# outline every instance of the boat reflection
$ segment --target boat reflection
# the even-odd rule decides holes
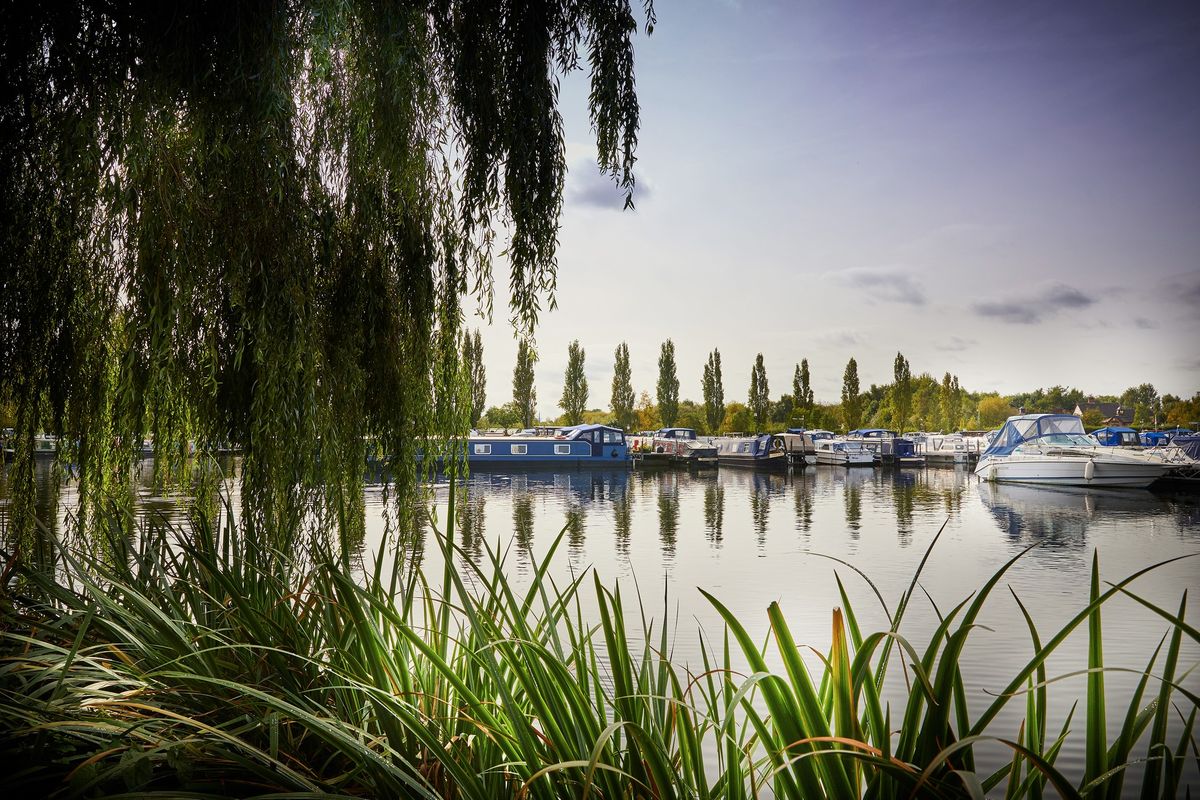
[[[1110,489],[1056,486],[1052,487],[982,482],[977,486],[981,500],[1003,532],[1014,541],[1027,540],[1052,546],[1082,547],[1089,524],[1100,521],[1112,521],[1123,516],[1142,519],[1158,504],[1153,495],[1143,490]]]

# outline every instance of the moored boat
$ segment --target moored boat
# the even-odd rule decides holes
[[[873,452],[877,463],[902,467],[920,467],[925,465],[925,457],[917,452],[913,440],[899,436],[897,432],[884,429],[857,429],[849,432],[846,439],[860,440],[865,448]]]
[[[651,451],[656,454],[661,453],[667,454],[673,463],[689,466],[717,466],[717,448],[711,442],[699,439],[695,430],[691,428],[673,427],[660,429],[651,438]]]
[[[556,436],[519,435],[507,436],[479,435],[468,438],[467,460],[470,468],[516,466],[521,467],[543,465],[582,467],[610,467],[628,464],[629,453],[623,430],[614,427],[592,424],[559,428]]]
[[[830,437],[822,437],[816,441],[816,455],[817,463],[821,465],[849,467],[874,467],[876,455],[864,446],[861,441]]]
[[[764,434],[752,437],[722,437],[714,440],[717,450],[718,463],[720,467],[733,467],[763,469],[786,469],[789,462],[783,442],[778,436],[771,434]]]
[[[980,458],[974,474],[986,480],[1056,485],[1101,486],[1144,488],[1167,473],[1168,466],[1158,458],[1101,446],[1096,439],[1085,434],[1080,417],[1068,414],[1028,414],[1010,417]]]

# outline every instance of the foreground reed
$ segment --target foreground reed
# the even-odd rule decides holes
[[[984,710],[968,713],[960,657],[981,611],[1009,564],[969,598],[942,615],[936,633],[920,648],[899,633],[925,561],[896,606],[886,630],[863,634],[841,582],[841,608],[832,612],[833,643],[815,671],[805,662],[779,605],[769,607],[770,642],[761,647],[716,597],[707,596],[727,624],[720,646],[702,649],[702,665],[673,665],[666,629],[593,574],[556,586],[548,573],[555,547],[537,566],[529,589],[520,593],[505,578],[502,560],[492,552],[481,566],[455,556],[453,491],[440,585],[432,587],[420,570],[405,569],[398,551],[381,550],[365,569],[353,570],[349,554],[319,549],[301,556],[259,545],[227,515],[180,528],[148,529],[132,545],[115,536],[106,558],[62,551],[51,570],[9,560],[1,601],[0,715],[7,788],[21,796],[557,798],[936,797],[1068,797],[1176,797],[1187,758],[1197,758],[1193,732],[1199,698],[1180,685],[1188,671],[1179,665],[1183,640],[1200,636],[1184,619],[1186,596],[1175,613],[1133,595],[1129,585],[1153,566],[1103,589],[1094,562],[1090,603],[1047,639],[1025,613],[1033,655]],[[1114,742],[1107,739],[1100,615],[1105,602],[1120,592],[1134,597],[1165,624],[1166,635],[1143,669]],[[1086,625],[1090,644],[1084,713],[1051,721],[1048,693],[1062,685],[1046,674],[1045,661],[1074,629]],[[1081,726],[1086,740],[1086,774],[1069,778],[1054,766],[1067,734]],[[998,741],[1011,750],[1011,761],[990,775],[975,769],[976,747]],[[1009,703],[1024,707],[1016,730],[997,730],[997,717]],[[599,621],[584,620],[580,599],[589,590],[599,604]],[[1137,760],[1142,768],[1140,788],[1126,784],[1126,767]],[[907,699],[901,711],[885,702],[899,691]],[[453,564],[475,573],[465,581]]]

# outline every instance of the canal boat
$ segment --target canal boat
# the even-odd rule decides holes
[[[784,443],[778,436],[771,434],[763,434],[751,437],[722,437],[714,440],[717,450],[717,458],[719,467],[731,467],[761,469],[786,469],[789,463]]]
[[[824,437],[817,440],[816,445],[816,460],[819,465],[849,467],[873,467],[876,459],[876,454],[866,448],[860,440],[855,440],[830,437]]]
[[[960,433],[952,434],[926,434],[920,445],[920,452],[925,458],[927,464],[941,466],[959,466],[968,464],[978,456],[979,448],[975,447]]]
[[[661,428],[653,434],[651,446],[652,452],[669,454],[673,463],[694,467],[717,466],[717,448],[711,441],[699,439],[695,429],[679,427]]]
[[[917,452],[913,440],[899,436],[895,431],[883,429],[856,429],[848,433],[847,440],[857,439],[861,441],[864,447],[875,454],[877,463],[902,467],[921,467],[925,465],[925,457]]]
[[[598,424],[585,424],[560,428],[555,436],[522,435],[504,436],[484,435],[472,436],[468,439],[467,462],[472,469],[480,468],[540,466],[597,467],[611,468],[615,465],[628,465],[629,451],[622,429]]]
[[[1162,460],[1139,453],[1101,446],[1095,438],[1087,435],[1079,417],[1069,414],[1029,414],[1010,417],[980,458],[974,474],[985,480],[1055,485],[1098,486],[1145,488],[1165,474],[1169,468]]]
[[[802,428],[789,428],[782,433],[776,434],[782,441],[790,462],[792,466],[802,468],[810,464],[816,464],[815,448],[811,446],[811,440],[806,438],[807,431]]]

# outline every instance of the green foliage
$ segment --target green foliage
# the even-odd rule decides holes
[[[658,411],[664,427],[673,427],[677,421],[679,397],[679,381],[677,375],[675,356],[675,347],[672,341],[669,339],[662,344],[658,363],[659,373],[656,388]]]
[[[891,393],[894,412],[894,426],[897,431],[906,431],[912,409],[914,390],[910,367],[907,359],[898,351],[894,363],[894,382]]]
[[[748,406],[754,419],[755,431],[764,431],[770,405],[768,383],[762,354],[758,353],[752,368],[748,396]]]
[[[704,407],[692,400],[685,399],[680,401],[676,422],[676,426],[692,428],[701,434],[716,433],[707,428],[707,421]]]
[[[480,420],[480,427],[493,428],[502,428],[506,429],[518,427],[522,421],[521,408],[514,402],[509,402],[502,406],[489,408]]]
[[[537,406],[536,389],[534,381],[534,365],[537,359],[536,354],[532,346],[525,338],[521,338],[518,343],[518,351],[513,376],[513,402],[517,409],[522,427],[529,428],[537,417]]]
[[[749,408],[744,404],[736,402],[731,402],[726,405],[725,417],[720,428],[721,433],[741,433],[746,434],[754,432],[754,420],[753,415]]]
[[[614,424],[626,430],[631,429],[635,423],[635,409],[636,397],[632,384],[630,359],[628,345],[622,341],[615,350],[615,363],[611,394],[610,406],[614,419]]]
[[[633,72],[634,15],[625,1],[480,7],[449,3],[384,4],[314,0],[221,6],[188,0],[163,4],[91,3],[7,4],[2,18],[0,124],[0,356],[21,439],[10,479],[16,527],[32,533],[32,435],[43,427],[70,443],[62,456],[78,468],[82,514],[126,499],[135,443],[150,434],[162,462],[190,441],[241,445],[243,517],[262,534],[291,531],[297,519],[353,519],[368,439],[389,455],[396,509],[407,509],[417,478],[417,451],[466,431],[473,407],[460,365],[461,299],[470,292],[491,313],[493,242],[503,230],[513,318],[526,336],[553,292],[566,157],[558,100],[560,75],[584,65],[592,80],[588,99],[600,167],[631,197],[639,115]]]
[[[1168,404],[1164,396],[1164,411],[1166,418],[1166,423],[1171,426],[1180,426],[1195,429],[1200,429],[1200,391],[1188,400],[1184,400],[1176,398]]]
[[[862,419],[863,410],[857,366],[856,360],[852,357],[848,362],[844,372],[841,399],[843,419],[848,430],[858,428]]]
[[[979,423],[983,428],[990,429],[996,428],[1003,424],[1009,416],[1015,415],[1016,411],[1004,398],[994,394],[981,397],[977,404]]]
[[[707,429],[714,432],[719,430],[725,417],[725,406],[720,351],[715,349],[710,353],[704,368],[702,389]]]
[[[5,789],[14,796],[296,796],[545,799],[580,796],[738,800],[768,794],[776,798],[1041,797],[1179,797],[1200,701],[1187,687],[1187,649],[1200,644],[1200,633],[1185,619],[1186,593],[1175,608],[1162,608],[1134,594],[1134,583],[1161,564],[1108,583],[1094,561],[1089,601],[1047,637],[1017,598],[1029,632],[1030,653],[1005,686],[968,706],[963,653],[1018,554],[965,600],[937,611],[937,629],[923,642],[906,636],[929,552],[894,605],[879,597],[884,623],[866,630],[838,573],[830,649],[812,658],[798,642],[782,605],[769,605],[765,643],[716,597],[705,593],[725,627],[700,640],[699,663],[686,668],[671,661],[673,627],[593,573],[558,584],[549,575],[566,527],[539,562],[525,592],[508,582],[505,562],[470,530],[471,497],[451,484],[446,530],[434,532],[447,566],[430,575],[387,542],[362,565],[347,551],[314,540],[302,551],[267,548],[240,529],[230,508],[215,527],[201,515],[187,528],[153,527],[132,540],[114,538],[120,559],[61,547],[49,569],[3,555],[24,592],[4,592],[0,617],[0,757],[10,766]],[[1167,625],[1163,643],[1141,664],[1115,666],[1103,658],[1101,610],[1122,593]],[[1086,759],[1083,776],[1072,778],[1058,764],[1075,716],[1068,699],[1050,695],[1077,685],[1046,672],[1063,642],[1083,628],[1088,638],[1086,697],[1082,709]],[[1110,716],[1104,677],[1116,669],[1137,676],[1125,714]],[[993,773],[978,771],[975,749],[1000,745],[1013,755]],[[715,495],[704,511],[709,525],[719,525],[722,500]],[[996,722],[1007,709],[1023,717],[1017,728]],[[1127,775],[1131,763],[1144,765],[1140,788]],[[514,510],[519,536],[529,508]],[[596,608],[594,620],[582,619],[581,607]],[[663,597],[663,614],[677,601]]]
[[[795,407],[801,414],[805,414],[812,409],[814,401],[813,391],[810,384],[810,375],[808,363],[806,357],[796,366],[793,378],[793,395]]]
[[[640,431],[656,430],[664,426],[658,407],[654,404],[648,392],[644,391],[640,395],[636,409],[636,428]]]
[[[564,410],[565,424],[574,425],[582,422],[588,398],[588,386],[584,369],[585,352],[577,339],[568,346],[568,361],[564,378],[564,388],[559,405]]]
[[[469,375],[471,403],[470,423],[472,427],[477,426],[483,414],[486,403],[486,371],[483,361],[483,348],[480,331],[476,329],[473,336],[468,332],[464,332],[463,341],[463,347],[464,367]]]

